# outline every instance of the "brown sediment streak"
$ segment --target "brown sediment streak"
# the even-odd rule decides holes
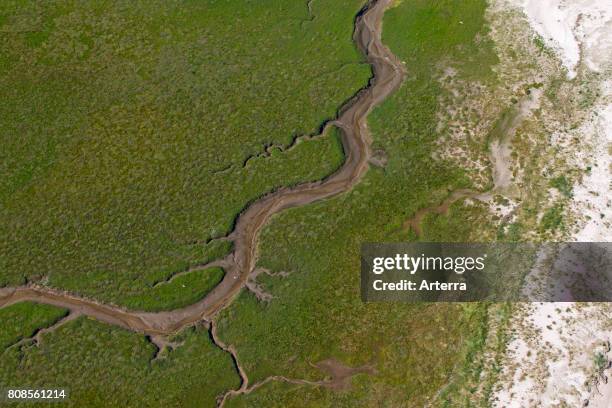
[[[474,198],[483,194],[475,190],[461,189],[452,192],[441,204],[434,206],[423,208],[419,210],[410,218],[403,223],[402,228],[405,231],[412,229],[419,238],[422,234],[421,223],[424,217],[429,213],[440,214],[447,214],[448,211],[451,205],[457,201],[466,198]]]
[[[345,365],[337,360],[333,359],[324,360],[316,364],[310,364],[314,367],[328,374],[329,378],[327,379],[315,381],[305,379],[291,378],[280,375],[275,375],[269,376],[251,385],[248,384],[248,379],[241,368],[234,352],[233,356],[242,379],[240,388],[233,390],[229,390],[218,398],[217,407],[222,408],[228,400],[239,395],[247,395],[267,384],[271,382],[283,382],[296,385],[302,385],[318,387],[323,387],[338,391],[350,388],[350,379],[357,374],[366,374],[371,375],[376,374],[376,370],[371,365],[367,365],[356,367],[350,367]]]
[[[371,155],[371,138],[365,121],[371,110],[399,87],[405,76],[403,65],[381,42],[382,15],[393,0],[372,0],[362,10],[355,19],[354,41],[372,67],[373,75],[368,86],[360,91],[339,110],[338,117],[329,123],[341,129],[345,161],[339,170],[324,180],[302,184],[291,188],[282,188],[255,201],[239,215],[232,233],[227,237],[234,242],[233,252],[222,261],[226,273],[221,283],[199,302],[180,309],[153,313],[126,310],[117,306],[104,304],[67,293],[35,285],[0,289],[0,308],[22,301],[30,301],[48,304],[68,309],[73,313],[90,316],[100,321],[152,336],[174,333],[186,326],[205,320],[209,322],[215,314],[229,304],[246,284],[249,276],[255,269],[259,233],[270,217],[285,209],[301,206],[349,191],[366,173]]]

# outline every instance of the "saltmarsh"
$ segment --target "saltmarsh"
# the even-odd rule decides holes
[[[370,70],[352,44],[353,19],[361,3],[357,0],[302,2],[257,1],[103,1],[92,3],[74,1],[48,2],[8,0],[0,3],[0,144],[0,236],[0,286],[36,281],[111,302],[133,304],[133,297],[154,295],[151,285],[208,257],[203,253],[205,241],[228,233],[237,214],[251,201],[277,187],[318,179],[331,173],[343,162],[341,147],[335,135],[299,143],[287,152],[272,147],[270,155],[258,156],[269,145],[287,146],[298,135],[317,133],[324,120],[334,117],[337,108],[367,82]]]
[[[376,375],[358,374],[352,381],[352,387],[341,391],[272,382],[250,394],[230,400],[229,406],[399,406],[422,406],[447,383],[454,368],[466,366],[481,347],[487,304],[443,305],[362,304],[359,297],[359,249],[361,242],[415,239],[414,234],[402,231],[401,224],[419,209],[440,203],[453,189],[471,187],[470,178],[452,164],[430,159],[437,138],[436,123],[440,87],[434,74],[441,58],[452,58],[462,75],[485,78],[493,61],[490,44],[476,44],[475,39],[486,34],[483,1],[458,2],[402,1],[386,13],[384,40],[406,63],[410,77],[401,89],[370,116],[369,123],[375,142],[374,148],[384,150],[389,159],[385,168],[372,168],[354,191],[331,200],[287,211],[274,218],[262,236],[260,264],[274,271],[286,270],[291,274],[283,279],[261,274],[259,280],[274,297],[270,303],[262,303],[246,290],[221,316],[218,332],[222,339],[233,346],[252,383],[274,374],[297,378],[322,379],[325,375],[312,364],[332,357],[349,366],[373,365]],[[48,384],[47,370],[76,389],[79,401],[108,406],[143,405],[162,402],[167,406],[212,406],[219,391],[238,387],[238,378],[228,356],[213,348],[203,329],[190,329],[181,334],[187,342],[168,354],[165,360],[152,360],[156,350],[140,336],[81,318],[46,336],[42,347],[4,353],[0,374],[34,384]],[[221,226],[203,233],[198,227],[232,206],[217,197],[225,206],[214,216],[189,210],[212,198],[198,193],[208,185],[204,182],[184,187],[192,196],[179,203],[192,219],[181,219],[175,231],[184,252],[174,251],[176,268],[146,247],[134,247],[146,258],[154,254],[153,269],[144,277],[153,285],[162,275],[185,269],[185,262],[197,262],[201,256],[201,240],[221,234]],[[289,158],[296,150],[250,161],[249,166],[259,161],[267,169],[276,157],[279,169],[293,171],[277,180],[287,184],[307,179],[304,167],[320,176],[342,162],[337,139],[329,138],[303,144],[312,147],[309,155]],[[424,236],[439,240],[470,240],[477,228],[480,234],[489,234],[486,209],[477,206],[465,211],[457,203],[447,215],[431,215],[424,226]],[[120,279],[105,266],[86,278],[89,283],[77,284],[67,274],[61,285],[107,299],[125,299],[115,293],[130,293],[133,279],[145,276],[146,264],[110,265],[128,273]],[[238,170],[233,160],[219,160],[207,179],[238,187],[269,180],[271,172],[238,169],[248,155],[263,150],[254,142],[255,149],[237,154]],[[302,13],[295,23],[302,30],[321,19],[337,19],[344,4],[314,1],[312,23],[304,3],[300,3]],[[219,127],[219,143],[228,143],[228,149],[244,149],[248,143],[234,138]],[[150,208],[151,219],[172,219],[165,206]],[[351,81],[353,65],[345,65],[335,77],[339,82]],[[184,170],[204,152],[203,148],[170,170]],[[345,21],[345,37],[349,41],[355,7],[340,20]],[[131,235],[143,227],[133,221],[124,227]],[[239,11],[233,17],[243,25],[250,18]],[[259,86],[250,78],[242,83],[246,88]],[[18,361],[24,361],[36,370],[21,369]],[[147,186],[127,184],[142,194]],[[283,37],[277,35],[270,44],[272,50]],[[109,260],[115,260],[113,251],[101,252]],[[235,24],[226,16],[217,11],[225,24]],[[151,143],[153,159],[160,140]],[[177,249],[164,240],[161,248]],[[291,131],[277,139],[287,142]],[[317,76],[308,78],[308,83],[321,80]],[[256,109],[257,104],[245,104],[245,108]],[[171,148],[158,158],[173,154]],[[309,122],[302,117],[299,126]],[[122,116],[121,108],[112,112]],[[97,242],[103,249],[107,241]],[[262,108],[260,115],[271,114]],[[147,117],[151,111],[138,112]]]
[[[0,322],[2,322],[3,329],[0,333],[0,349],[4,350],[10,347],[18,347],[18,343],[29,338],[40,328],[48,327],[61,319],[67,314],[67,310],[60,309],[50,306],[23,302],[0,309]]]
[[[14,346],[0,353],[0,385],[36,388],[63,387],[69,388],[69,398],[60,405],[71,407],[143,407],[147,406],[180,407],[214,407],[216,397],[228,388],[236,388],[240,381],[234,374],[231,357],[211,343],[207,330],[203,327],[191,327],[172,340],[181,346],[174,350],[157,353],[157,348],[140,335],[82,317],[59,327],[56,331],[43,335],[39,345]],[[21,327],[20,321],[7,321],[6,328],[11,332]],[[22,404],[18,406],[39,406],[40,402],[28,405]]]
[[[482,347],[486,331],[487,305],[362,303],[359,294],[360,245],[364,242],[402,241],[415,239],[414,233],[402,230],[402,223],[420,209],[440,204],[454,189],[474,187],[468,174],[452,163],[432,159],[440,133],[437,128],[442,90],[438,80],[440,71],[449,63],[463,78],[484,81],[495,81],[491,68],[496,62],[484,19],[485,1],[404,1],[396,3],[384,16],[383,40],[406,64],[408,76],[402,87],[370,115],[368,122],[373,135],[374,147],[385,151],[389,161],[384,168],[372,167],[359,185],[351,192],[327,201],[286,211],[274,217],[262,234],[260,265],[272,270],[289,272],[289,276],[282,278],[260,275],[259,281],[274,298],[268,303],[262,303],[246,290],[223,314],[219,324],[221,338],[235,347],[252,384],[271,375],[320,380],[327,375],[313,365],[330,357],[354,368],[370,364],[376,369],[376,375],[358,374],[352,381],[353,386],[340,392],[323,388],[272,383],[232,400],[230,406],[422,406],[433,401],[455,372],[462,372]],[[478,204],[468,207],[456,202],[446,214],[429,214],[424,221],[422,239],[444,241],[476,241],[496,237],[487,206]],[[443,399],[454,402],[454,393],[450,389]]]

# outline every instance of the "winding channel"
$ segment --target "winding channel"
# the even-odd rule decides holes
[[[234,243],[232,254],[214,263],[224,268],[226,273],[219,285],[200,301],[184,308],[154,313],[128,310],[41,286],[30,285],[0,289],[0,308],[24,301],[43,303],[68,309],[73,316],[85,315],[106,323],[118,326],[156,338],[161,335],[171,334],[200,321],[211,321],[217,312],[228,306],[246,284],[250,274],[254,271],[257,257],[258,238],[263,227],[273,215],[289,208],[302,206],[346,192],[362,179],[368,168],[371,155],[371,138],[365,121],[372,109],[399,88],[405,76],[405,70],[401,61],[381,42],[382,16],[393,0],[370,0],[355,18],[354,41],[372,68],[373,74],[367,87],[360,91],[340,109],[337,118],[327,124],[341,129],[345,160],[343,167],[322,181],[305,183],[291,188],[282,188],[255,201],[240,214],[236,221],[234,230],[226,237]]]

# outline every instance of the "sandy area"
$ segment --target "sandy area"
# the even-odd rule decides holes
[[[574,78],[577,73],[577,68],[582,56],[589,69],[598,71],[604,68],[605,64],[610,62],[610,55],[612,55],[612,45],[609,35],[612,24],[612,2],[597,0],[522,0],[516,2],[525,12],[533,28],[542,38],[546,44],[557,52],[563,64],[567,69],[569,78]]]
[[[611,370],[599,370],[595,360],[600,354],[606,363],[612,359],[608,343],[612,340],[612,327],[610,323],[611,304],[534,303],[525,306],[513,319],[511,324],[512,336],[504,359],[500,382],[495,390],[493,407],[530,407],[585,406],[602,408],[612,406],[612,382],[606,382]],[[534,32],[540,35],[545,45],[554,51],[567,71],[568,80],[580,80],[580,73],[600,74],[600,96],[589,115],[576,131],[581,141],[567,160],[575,167],[585,169],[585,174],[573,189],[573,200],[570,210],[579,222],[568,238],[578,242],[612,241],[612,195],[610,191],[611,178],[612,120],[612,2],[592,0],[514,0],[510,3],[523,11]]]
[[[576,241],[602,241],[609,242],[612,238],[612,203],[611,180],[612,163],[610,153],[612,146],[612,80],[607,80],[601,87],[604,94],[606,103],[602,103],[593,113],[592,122],[586,125],[585,134],[592,134],[592,151],[582,152],[578,157],[590,166],[591,170],[587,176],[583,178],[582,182],[574,187],[574,204],[576,212],[582,213],[584,222],[574,236]]]

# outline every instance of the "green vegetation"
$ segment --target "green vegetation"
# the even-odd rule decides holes
[[[213,240],[206,244],[204,248],[204,257],[201,263],[208,263],[217,259],[223,258],[225,256],[230,253],[233,247],[233,242],[226,240]]]
[[[179,407],[213,407],[216,397],[225,390],[239,386],[239,379],[234,370],[230,356],[213,345],[209,338],[207,330],[201,327],[186,329],[174,340],[184,344],[166,354],[164,358],[154,359],[156,347],[147,341],[143,336],[85,318],[80,318],[44,335],[43,343],[37,346],[7,349],[0,357],[0,384],[8,384],[35,387],[69,387],[70,397],[62,406],[77,407],[144,407],[148,406]]]
[[[464,397],[466,403],[474,400],[473,393],[477,390],[476,386],[481,378],[482,371],[484,367],[484,363],[481,354],[485,347],[485,344],[489,330],[489,323],[487,314],[488,308],[486,304],[480,302],[480,304],[468,306],[469,317],[475,321],[473,336],[466,343],[463,358],[459,362],[458,366],[448,384],[439,395],[440,406],[444,408],[462,405],[457,403]]]
[[[540,227],[542,231],[554,231],[563,226],[563,220],[564,206],[559,204],[548,209],[544,214],[542,218],[540,223]]]
[[[423,406],[445,385],[456,368],[465,363],[466,356],[476,353],[481,344],[486,315],[479,305],[362,303],[359,297],[359,249],[362,242],[398,241],[415,239],[413,234],[403,232],[400,225],[419,209],[440,204],[454,189],[472,187],[468,175],[448,162],[431,160],[437,138],[438,98],[442,91],[436,79],[443,61],[451,65],[465,78],[494,79],[489,66],[496,61],[491,46],[487,41],[483,15],[486,2],[418,1],[403,0],[385,14],[383,40],[407,65],[409,76],[402,88],[373,112],[369,119],[376,149],[385,150],[389,160],[384,169],[372,168],[354,190],[337,198],[284,212],[275,217],[262,233],[260,265],[275,271],[289,271],[290,275],[284,279],[261,275],[260,282],[275,298],[269,303],[258,302],[252,294],[245,292],[223,313],[219,325],[220,338],[236,347],[240,360],[253,383],[274,374],[295,378],[322,379],[326,375],[311,365],[331,357],[351,367],[373,364],[377,375],[360,374],[352,379],[352,387],[341,392],[274,382],[236,399],[230,406]],[[457,201],[447,215],[430,215],[424,222],[424,239],[468,241],[477,229],[483,237],[496,235],[496,231],[481,205],[467,206]]]
[[[0,350],[4,351],[8,347],[17,343],[19,340],[33,336],[38,330],[38,329],[51,326],[67,314],[66,310],[60,309],[50,306],[31,303],[27,302],[23,302],[0,309],[0,321],[3,328],[0,332]]]
[[[521,240],[524,228],[521,223],[516,222],[509,224],[502,224],[498,230],[497,241],[513,242],[518,242]]]
[[[216,267],[203,270],[193,271],[176,277],[167,282],[161,282],[148,292],[146,296],[125,297],[123,304],[130,309],[135,310],[157,311],[162,310],[170,310],[187,306],[196,302],[201,299],[217,285],[222,280],[224,273],[221,268]]]
[[[536,46],[541,52],[545,50],[546,47],[545,44],[544,40],[540,35],[536,34],[533,39],[533,41]]]
[[[334,116],[339,106],[367,82],[370,70],[352,44],[353,19],[360,6],[361,0],[315,1],[310,10],[304,1],[152,1],[50,2],[8,0],[0,3],[0,91],[3,95],[0,105],[0,234],[7,238],[0,243],[0,287],[45,279],[49,285],[118,304],[135,295],[152,296],[151,285],[189,266],[209,259],[202,246],[209,239],[227,234],[235,218],[248,202],[278,187],[324,177],[338,167],[343,155],[334,136],[299,143],[287,152],[260,156],[268,145],[288,146],[297,135],[316,133],[323,121]]]
[[[555,188],[567,198],[571,198],[572,196],[572,186],[565,176],[559,176],[551,180],[551,186]]]
[[[492,303],[490,304],[481,304],[472,310],[472,318],[476,319],[479,323],[473,336],[468,343],[463,358],[459,363],[449,381],[448,385],[438,394],[438,398],[432,406],[449,407],[479,407],[486,408],[490,407],[491,397],[494,385],[498,379],[501,369],[501,364],[509,339],[510,334],[507,328],[513,308],[511,303]]]
[[[604,354],[601,352],[597,352],[599,353],[596,353],[593,360],[594,362],[595,368],[598,373],[602,373],[608,363],[606,358]]]
[[[443,214],[429,213],[423,220],[421,224],[423,231],[423,235],[421,239],[426,242],[486,242],[494,239],[493,230],[490,228],[486,228],[487,224],[493,223],[486,204],[477,201],[467,204],[463,200],[459,200],[450,206],[447,214]],[[486,227],[481,229],[473,228],[474,225],[479,225],[481,222]]]
[[[13,237],[17,244],[0,248],[1,285],[46,276],[51,284],[105,300],[155,311],[204,294],[210,270],[178,276],[169,283],[155,284],[182,270],[227,252],[228,247],[201,248],[208,238],[222,236],[247,202],[271,189],[325,176],[341,165],[342,152],[337,133],[258,156],[267,144],[289,144],[295,135],[310,133],[365,81],[370,69],[362,65],[349,40],[359,1],[312,1],[312,16],[304,3],[211,1],[203,2],[102,3],[85,12],[79,4],[28,3],[49,35],[14,34],[2,57],[3,74],[16,76],[19,86],[0,107],[1,117],[33,117],[23,130],[34,146],[28,153],[9,143],[3,188],[2,234]],[[331,357],[350,367],[373,365],[376,375],[357,374],[343,391],[273,382],[230,401],[228,406],[424,406],[457,374],[467,384],[481,368],[466,365],[482,348],[487,326],[487,305],[362,303],[359,296],[359,247],[365,241],[416,240],[415,234],[402,231],[401,224],[419,209],[439,204],[455,189],[472,187],[469,175],[451,163],[431,159],[439,134],[437,127],[441,89],[437,76],[447,64],[463,79],[495,80],[490,68],[496,59],[486,35],[485,0],[457,1],[402,0],[386,13],[384,40],[407,65],[410,76],[400,90],[369,116],[375,149],[385,150],[388,161],[384,168],[372,168],[354,190],[333,199],[280,213],[262,232],[259,266],[291,272],[285,279],[263,274],[257,280],[275,297],[266,304],[246,290],[219,316],[219,336],[234,347],[252,383],[274,375],[319,380],[327,376],[313,365]],[[81,318],[46,336],[42,346],[5,352],[1,357],[0,384],[9,379],[34,386],[70,384],[73,406],[212,406],[218,394],[239,384],[230,356],[213,346],[204,328],[187,329],[177,337],[185,344],[154,360],[156,349],[142,336]],[[497,234],[484,208],[456,202],[447,214],[432,214],[423,222],[424,240],[473,240],[475,226],[484,237]],[[33,61],[32,70],[13,68],[20,52]],[[1,137],[19,133],[17,120]],[[56,125],[43,139],[41,129],[51,123]],[[35,76],[37,87],[25,89]],[[43,74],[57,80],[42,82]],[[93,56],[105,56],[104,65]]]

